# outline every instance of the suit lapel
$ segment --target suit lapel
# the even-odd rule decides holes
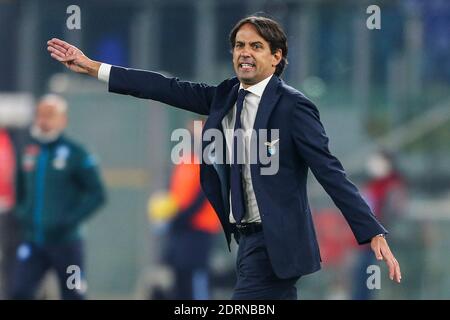
[[[280,79],[274,75],[269,82],[266,87],[261,98],[254,124],[253,127],[257,134],[259,129],[267,129],[268,120],[275,107],[280,95],[277,89],[280,84]]]
[[[204,162],[201,166],[201,178],[202,186],[204,191],[217,213],[225,232],[227,240],[228,246],[230,245],[231,237],[231,232],[229,224],[229,211],[228,194],[229,190],[228,179],[228,165],[224,164],[214,165],[209,165]],[[222,97],[218,97],[218,101],[225,101],[223,104],[219,105],[217,109],[213,112],[210,115],[204,126],[202,136],[202,138],[207,129],[216,129],[221,131],[222,135],[223,149],[222,154],[226,156],[226,141],[221,124],[222,120],[234,105],[237,98],[239,83],[237,83],[228,91]],[[213,142],[202,139],[202,150],[205,150],[208,145]]]
[[[227,147],[224,132],[221,124],[223,119],[233,107],[237,98],[238,90],[239,86],[239,82],[233,86],[224,99],[225,100],[224,104],[220,106],[218,110],[214,112],[212,112],[205,124],[203,130],[202,137],[206,131],[206,130],[211,129],[217,129],[221,131],[222,135],[223,148],[222,153],[225,157],[227,154]],[[212,142],[209,141],[202,141],[202,149],[205,150],[206,146]]]
[[[228,94],[224,99],[225,101],[223,105],[219,106],[219,110],[216,111],[211,113],[209,117],[207,122],[205,124],[205,129],[215,128],[216,129],[221,129],[221,121],[234,105],[236,101],[238,92],[239,84],[240,83],[238,83],[233,86],[231,90]]]

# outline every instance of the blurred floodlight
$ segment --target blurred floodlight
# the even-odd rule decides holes
[[[31,121],[33,113],[33,100],[32,95],[28,94],[0,94],[0,127],[23,127],[29,124]]]
[[[305,94],[313,98],[318,98],[324,95],[326,91],[326,85],[324,81],[320,78],[318,77],[312,76],[305,79],[302,86],[303,89]]]

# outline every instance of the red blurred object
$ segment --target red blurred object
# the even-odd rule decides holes
[[[343,217],[337,209],[327,208],[314,213],[313,217],[317,232],[318,240],[320,248],[322,260],[324,266],[331,265],[339,265],[345,258],[348,253],[358,246],[351,230]]]
[[[174,199],[175,199],[181,210],[183,210],[192,205],[192,203],[198,195],[202,191],[200,181],[200,160],[193,154],[188,156],[183,162],[175,166],[172,174],[170,188],[170,192]],[[220,222],[215,211],[207,199],[205,199],[205,202],[191,220],[191,224],[194,229],[199,230],[213,234],[218,233],[221,229]]]
[[[15,160],[15,156],[13,146],[11,140],[7,131],[3,129],[0,129],[0,212],[10,210],[13,206],[15,201],[14,186]]]
[[[371,180],[364,186],[364,196],[377,218],[383,223],[387,219],[392,218],[384,216],[385,206],[392,206],[396,209],[391,213],[400,214],[404,211],[403,207],[405,206],[406,196],[405,184],[402,177],[398,174],[392,171],[390,174],[384,177]]]

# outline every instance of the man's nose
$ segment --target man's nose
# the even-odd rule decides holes
[[[240,58],[241,57],[245,58],[250,57],[250,54],[247,48],[243,48],[240,54]]]

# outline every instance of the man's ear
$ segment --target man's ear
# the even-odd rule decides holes
[[[272,56],[273,58],[272,66],[275,67],[279,64],[282,58],[282,51],[281,49],[277,49],[275,53],[274,52]]]

